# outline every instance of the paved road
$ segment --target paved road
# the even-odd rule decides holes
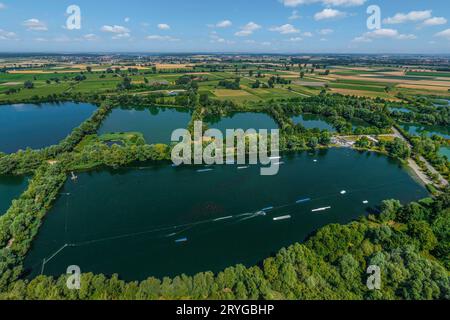
[[[447,180],[443,178],[441,174],[422,156],[420,154],[419,157],[420,161],[424,162],[428,170],[433,173],[437,175],[441,186],[446,186],[449,184]],[[425,182],[425,180],[430,181],[426,184],[432,183],[428,177],[422,172],[420,168],[417,164],[413,159],[409,159],[409,163],[411,167],[421,179]],[[406,142],[412,150],[412,146],[406,138],[394,127],[393,129],[394,133],[394,136],[399,138]],[[420,176],[424,176],[427,178],[425,179],[424,179]]]

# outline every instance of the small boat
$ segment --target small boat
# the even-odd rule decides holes
[[[250,167],[248,166],[242,166],[237,168],[238,170],[247,169]]]
[[[315,160],[312,161],[316,163],[319,161],[315,159]]]
[[[366,200],[365,201],[364,199],[363,204],[368,204],[370,202]]]
[[[309,198],[304,198],[306,199],[301,199],[296,201],[296,204],[298,204],[310,201],[312,200]]]
[[[263,210],[259,211],[254,214],[257,216],[265,216],[268,214]]]
[[[325,207],[321,208],[313,209],[312,212],[318,212],[327,210],[331,209],[330,205],[329,207]]]
[[[177,240],[174,241],[177,243],[181,243],[189,241],[188,240],[188,238],[181,238]]]
[[[273,218],[273,221],[280,221],[289,219],[292,217],[289,215],[284,215],[286,216],[282,216]]]
[[[340,193],[342,195],[344,195],[348,192],[346,190],[342,190]]]
[[[77,180],[78,178],[74,173],[72,170],[71,175],[71,179],[73,180]]]
[[[270,207],[264,208],[260,211],[265,211],[263,212],[272,210],[275,208],[272,206]]]

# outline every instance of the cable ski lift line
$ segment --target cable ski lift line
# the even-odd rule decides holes
[[[134,232],[120,235],[85,241],[65,245],[54,255],[48,259],[44,259],[44,265],[47,263],[63,250],[67,247],[79,247],[103,242],[129,238],[155,233],[168,231],[170,234],[160,237],[172,237],[198,226],[210,223],[226,222],[235,218],[237,223],[258,217],[266,216],[268,211],[274,211],[296,206],[303,205],[308,202],[315,202],[327,199],[340,197],[339,190],[334,193],[330,193],[321,197],[313,198],[314,197],[303,198],[283,205],[275,206],[270,206],[254,212],[248,212],[236,215],[232,215],[185,224],[155,228],[138,232]],[[403,179],[393,182],[367,188],[353,189],[346,192],[348,193],[352,193],[365,190],[366,191],[381,188],[389,185],[402,183],[406,181]],[[317,209],[312,209],[312,212],[316,212],[325,211],[331,209],[331,206],[325,206]],[[363,198],[358,203],[368,203],[368,201]],[[204,169],[208,171],[213,169]]]

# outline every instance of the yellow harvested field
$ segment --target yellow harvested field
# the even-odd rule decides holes
[[[337,75],[333,74],[328,76],[328,80],[336,80],[340,79],[345,80],[353,80],[371,82],[393,83],[398,84],[407,84],[414,85],[431,86],[446,87],[450,88],[450,81],[445,82],[445,81],[421,80],[408,80],[396,79],[378,78],[374,78],[374,75],[347,76]]]
[[[187,72],[184,74],[189,75],[211,75],[211,73],[209,72]]]
[[[193,64],[156,64],[156,68],[159,69],[183,69],[190,68],[194,66]]]
[[[344,68],[333,69],[333,71],[339,71],[337,72],[345,70],[360,71],[371,71],[374,69],[362,67],[351,67],[347,68],[343,67]]]
[[[403,71],[393,71],[389,72],[380,72],[378,73],[382,75],[395,76],[405,76],[405,72]]]
[[[0,84],[2,86],[14,86],[24,84],[21,82],[6,82],[8,83],[4,83]]]
[[[12,74],[48,74],[57,73],[56,71],[52,71],[34,70],[10,70],[12,71],[7,71],[7,73]],[[72,70],[71,72],[73,72]]]
[[[237,90],[221,89],[217,89],[213,91],[213,94],[218,97],[248,97],[253,95],[243,90]]]

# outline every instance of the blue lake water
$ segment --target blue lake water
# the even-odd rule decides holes
[[[36,105],[26,104],[4,105],[0,106],[0,152],[11,153],[29,147],[33,149],[38,149],[58,143],[71,133],[71,131],[91,116],[96,108],[94,105],[81,103],[69,103],[51,104],[49,103]]]

